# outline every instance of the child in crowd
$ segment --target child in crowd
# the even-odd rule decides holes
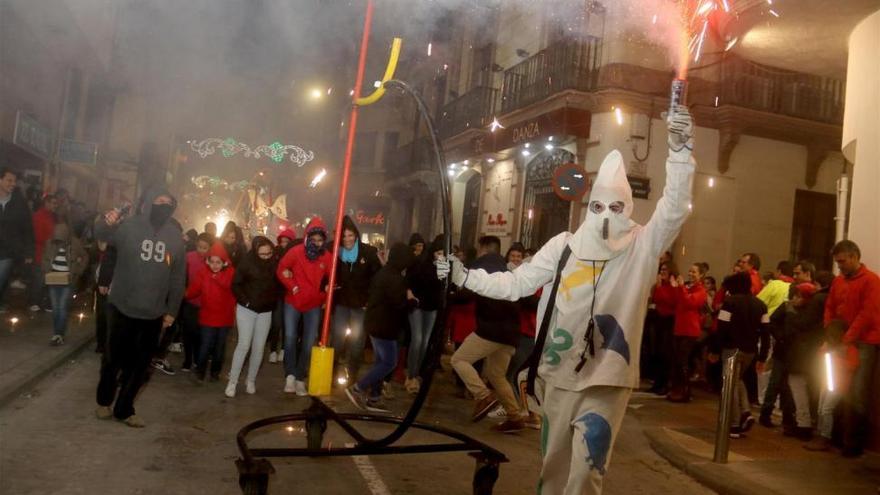
[[[201,296],[190,297],[185,298],[180,308],[179,319],[183,336],[184,361],[180,371],[189,372],[195,366],[199,348],[200,335],[199,322],[199,309],[201,305]],[[188,252],[186,256],[187,274],[188,285],[191,285],[201,276],[202,272],[208,270],[206,262],[208,252],[214,242],[213,236],[206,232],[198,235],[195,251]]]
[[[407,316],[407,286],[405,274],[406,270],[413,262],[413,254],[410,248],[402,243],[397,243],[390,250],[387,263],[374,277],[370,287],[365,316],[364,326],[371,339],[375,357],[375,363],[358,382],[346,389],[346,394],[356,407],[376,412],[389,412],[381,402],[383,380],[397,365],[398,350],[397,341],[401,331],[405,328]]]
[[[231,288],[235,270],[231,265],[230,259],[221,243],[215,243],[208,252],[207,261],[208,269],[201,272],[199,276],[192,280],[186,292],[185,299],[191,299],[201,296],[201,305],[199,310],[200,342],[195,379],[201,384],[205,378],[209,356],[211,363],[210,381],[218,381],[223,364],[228,331],[235,321],[236,301]]]
[[[47,240],[42,253],[41,267],[44,274],[52,306],[53,320],[53,335],[49,343],[56,346],[63,344],[67,328],[67,321],[69,304],[80,276],[84,273],[88,260],[88,256],[79,240],[71,232],[67,224],[62,223],[55,225],[51,238]]]

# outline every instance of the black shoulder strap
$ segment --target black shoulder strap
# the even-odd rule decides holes
[[[537,398],[534,389],[534,383],[543,352],[546,339],[555,304],[558,287],[560,283],[562,273],[572,251],[567,243],[558,263],[552,289],[549,296],[537,337],[535,346],[529,358],[529,366],[527,376],[527,394]]]

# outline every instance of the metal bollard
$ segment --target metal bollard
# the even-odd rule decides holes
[[[713,462],[720,463],[727,463],[728,459],[730,426],[733,403],[734,391],[738,381],[740,372],[739,351],[736,351],[732,356],[728,358],[724,364],[723,375],[723,384],[721,398],[718,415],[718,422],[716,430],[715,446]]]

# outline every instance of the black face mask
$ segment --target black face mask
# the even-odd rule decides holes
[[[174,210],[174,206],[169,204],[153,204],[150,213],[150,222],[153,227],[157,229],[161,227],[172,215]]]

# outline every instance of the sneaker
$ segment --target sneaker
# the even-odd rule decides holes
[[[733,439],[737,439],[744,438],[745,436],[742,430],[739,426],[731,426],[730,428],[729,437]]]
[[[31,305],[28,309],[32,312],[38,312],[41,310],[40,306],[36,305]]]
[[[390,385],[389,382],[383,382],[382,387],[382,397],[389,400],[394,398],[395,397]]]
[[[225,391],[225,395],[230,398],[234,398],[236,393],[236,383],[231,381],[227,384]]]
[[[359,391],[356,385],[349,386],[345,390],[346,395],[349,399],[357,408],[362,410],[366,409],[366,398],[363,392]]]
[[[542,418],[538,415],[534,413],[529,413],[528,417],[524,417],[524,421],[525,427],[537,430],[541,430],[542,426]]]
[[[492,393],[482,399],[476,401],[476,402],[472,416],[472,421],[475,422],[479,421],[485,417],[498,403],[497,398]]]
[[[98,406],[95,411],[95,414],[98,419],[106,420],[112,418],[112,409],[108,406]]]
[[[62,336],[60,335],[53,335],[50,340],[50,345],[55,346],[59,346],[64,344],[64,340]]]
[[[49,313],[53,312],[53,308],[49,307],[44,307],[43,310],[48,313]]]
[[[128,426],[134,428],[142,428],[146,426],[144,421],[140,418],[133,414],[124,420],[122,421]]]
[[[391,411],[384,403],[381,399],[368,399],[366,405],[365,409],[372,412],[383,413],[390,413]]]
[[[182,344],[180,343],[172,343],[169,347],[169,351],[173,353],[182,353]]]
[[[789,437],[793,437],[806,442],[811,440],[812,436],[812,428],[804,427],[799,427],[795,425],[785,425],[783,428],[783,436]]]
[[[747,432],[754,426],[755,420],[753,416],[749,412],[745,412],[741,417],[740,427],[743,433]]]
[[[9,283],[9,286],[11,289],[22,290],[26,289],[27,286],[24,283],[17,279],[16,279]]]
[[[491,427],[492,430],[497,432],[504,433],[513,433],[521,431],[525,428],[524,420],[520,418],[512,418],[504,421]]]
[[[277,363],[278,361],[277,357],[277,353],[273,351],[274,352],[270,352],[268,359],[268,362],[271,363]]]
[[[776,425],[773,423],[770,415],[761,414],[758,423],[762,426],[768,428],[774,428]]]
[[[407,392],[411,395],[415,395],[419,392],[420,386],[420,382],[418,378],[407,378],[404,385]]]
[[[831,446],[831,440],[820,435],[815,437],[809,442],[803,445],[804,448],[810,451],[826,451],[830,450]]]
[[[173,368],[167,360],[161,360],[157,359],[152,361],[152,366],[156,369],[168,375],[172,376],[176,374]]]
[[[188,373],[192,371],[192,365],[185,364],[179,369],[181,372]]]
[[[246,393],[252,395],[256,393],[256,389],[255,382],[249,381],[247,382],[246,383]]]
[[[295,392],[297,396],[305,397],[309,395],[307,388],[306,381],[295,380]]]
[[[497,407],[487,414],[487,417],[491,419],[497,419],[506,420],[508,417],[507,412],[502,405],[499,404]]]
[[[295,384],[295,377],[292,375],[287,375],[284,388],[284,392],[289,393],[293,393],[296,391]]]

